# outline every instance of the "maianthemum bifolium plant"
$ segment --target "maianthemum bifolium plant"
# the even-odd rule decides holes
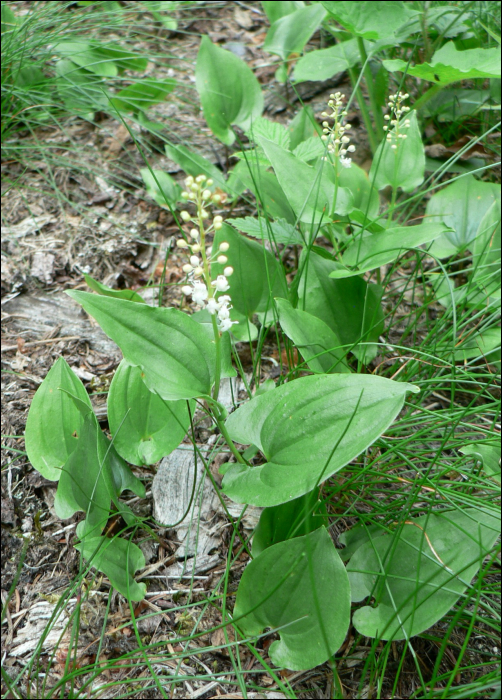
[[[423,246],[445,267],[447,257],[467,250],[472,255],[466,283],[454,289],[437,286],[438,298],[445,308],[461,302],[471,308],[496,308],[500,295],[500,200],[496,186],[469,175],[457,179],[430,197],[425,222],[406,226],[398,196],[425,186],[425,156],[418,116],[401,85],[374,118],[383,136],[376,145],[369,176],[352,161],[351,125],[347,120],[350,104],[341,92],[331,94],[320,129],[304,107],[288,129],[261,117],[263,101],[258,83],[244,62],[202,37],[196,73],[197,85],[206,120],[216,136],[229,145],[235,140],[235,124],[248,134],[251,146],[238,152],[239,163],[226,180],[209,162],[178,145],[166,149],[188,171],[183,192],[177,193],[159,171],[145,170],[143,176],[151,193],[174,210],[179,199],[183,204],[177,250],[184,257],[182,293],[197,311],[147,306],[136,292],[114,292],[87,278],[96,294],[68,291],[119,346],[124,356],[107,395],[111,441],[101,431],[84,387],[62,358],[55,363],[34,397],[26,428],[26,446],[32,465],[47,478],[59,481],[54,507],[62,519],[82,510],[86,517],[78,524],[76,546],[87,562],[105,574],[116,589],[131,600],[142,600],[147,587],[133,578],[145,563],[141,550],[127,536],[110,538],[102,533],[111,512],[120,512],[128,528],[134,528],[136,517],[119,498],[126,488],[144,497],[144,486],[127,465],[152,465],[176,448],[190,429],[196,405],[208,413],[234,460],[223,465],[222,491],[235,502],[264,507],[252,543],[252,558],[239,584],[231,620],[245,638],[271,628],[280,632],[268,651],[274,664],[294,670],[309,669],[331,658],[341,646],[351,623],[365,637],[387,640],[408,640],[441,620],[464,593],[498,537],[499,515],[484,507],[449,508],[445,501],[439,509],[401,521],[394,519],[370,529],[363,522],[344,534],[343,562],[328,532],[329,520],[319,494],[328,480],[376,443],[383,456],[399,448],[380,439],[420,388],[412,383],[360,371],[376,357],[384,324],[379,269],[409,251],[424,255]],[[263,327],[280,328],[304,357],[303,374],[255,395],[229,415],[218,399],[221,378],[236,376],[231,360],[234,343],[256,338],[256,317]],[[337,10],[336,19],[357,37],[365,37],[367,17],[350,8],[376,3],[315,3],[300,10],[302,24],[313,7]],[[443,348],[445,357],[497,355],[497,325],[472,336],[458,349]],[[248,189],[255,193],[260,216],[225,220],[225,204]],[[297,272],[289,283],[275,253],[280,245],[293,245],[300,249]],[[275,46],[297,24],[292,12],[273,22]],[[391,187],[390,204],[382,208],[379,191]],[[410,23],[404,4],[395,3],[403,13],[401,24]],[[244,455],[262,453],[257,467]],[[375,31],[361,47],[371,52]],[[315,243],[322,235],[333,251]],[[316,27],[326,13],[317,11]],[[282,60],[294,52],[282,48]],[[359,604],[351,616],[351,602]]]

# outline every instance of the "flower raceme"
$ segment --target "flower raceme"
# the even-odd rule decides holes
[[[386,114],[384,118],[388,123],[382,128],[387,132],[386,139],[393,151],[397,151],[400,142],[407,138],[407,134],[403,133],[403,129],[408,129],[411,123],[409,118],[402,120],[402,116],[410,111],[410,107],[402,104],[405,99],[410,98],[408,93],[399,92],[394,95],[390,95],[388,103],[390,114]],[[389,130],[389,126],[394,128],[393,132]]]
[[[195,178],[188,176],[185,180],[186,189],[181,195],[184,200],[195,203],[197,211],[193,217],[186,209],[180,212],[182,221],[193,226],[188,233],[189,242],[183,238],[177,240],[177,248],[190,252],[189,261],[182,268],[189,283],[182,287],[182,292],[187,296],[191,296],[194,303],[202,309],[206,310],[217,319],[217,325],[220,332],[228,331],[237,321],[230,321],[231,297],[227,294],[219,295],[229,290],[228,278],[234,273],[231,266],[224,267],[223,274],[211,282],[211,264],[214,260],[223,265],[229,261],[225,254],[229,249],[228,242],[222,242],[216,255],[206,251],[206,235],[222,228],[224,218],[220,215],[214,216],[210,224],[205,223],[210,217],[209,209],[212,205],[222,203],[222,196],[211,192],[212,180],[200,175]]]
[[[350,145],[350,137],[347,133],[353,126],[349,123],[343,123],[347,116],[347,112],[344,108],[344,102],[345,98],[342,93],[338,92],[330,95],[330,99],[327,106],[331,108],[331,113],[323,112],[321,116],[335,121],[331,127],[328,121],[322,122],[323,130],[322,140],[326,142],[328,153],[332,155],[344,168],[351,168],[352,159],[346,154],[355,152],[356,149],[354,145]]]

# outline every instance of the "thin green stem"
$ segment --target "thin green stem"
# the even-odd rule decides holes
[[[215,376],[213,394],[213,399],[217,401],[219,393],[220,384],[221,378],[221,338],[216,319],[214,313],[211,317],[214,336],[215,345],[216,349],[215,372]]]
[[[378,141],[381,141],[384,137],[383,125],[384,125],[381,107],[377,104],[373,84],[373,77],[369,63],[367,54],[364,46],[364,42],[362,38],[358,36],[358,45],[363,67],[363,72],[375,122],[376,133]]]
[[[373,154],[376,152],[377,146],[377,139],[373,127],[368,109],[359,86],[357,86],[357,79],[353,67],[348,69],[349,74],[356,98],[358,104],[360,109],[367,132],[370,146]]]

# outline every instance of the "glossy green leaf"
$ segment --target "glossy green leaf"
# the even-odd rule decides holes
[[[333,374],[301,377],[259,397],[254,398],[236,410],[227,420],[226,425],[231,438],[240,444],[256,444],[266,457],[267,463],[258,467],[248,467],[241,464],[232,465],[225,475],[222,489],[234,501],[264,506],[278,505],[303,495],[343,467],[373,443],[389,426],[401,410],[407,391],[417,392],[418,388],[410,384],[396,382],[372,375]]]
[[[425,152],[415,110],[405,117],[410,120],[410,128],[403,127],[404,117],[401,121],[400,132],[408,137],[399,141],[397,150],[393,150],[391,146],[397,144],[394,137],[390,143],[385,139],[380,143],[375,153],[369,175],[370,179],[379,190],[389,186],[399,188],[406,192],[411,192],[423,182],[425,170]],[[391,129],[393,134],[395,129]]]
[[[168,158],[179,164],[184,171],[189,175],[196,177],[202,173],[208,178],[213,179],[216,186],[226,190],[226,182],[222,172],[213,163],[197,153],[182,145],[178,145],[167,143],[165,146],[165,151]]]
[[[211,271],[214,279],[223,273],[223,269],[228,265],[234,268],[234,273],[227,279],[230,286],[229,294],[232,300],[232,304],[237,311],[248,317],[258,311],[265,311],[272,308],[274,296],[287,296],[287,288],[282,268],[276,259],[263,245],[248,239],[226,224],[215,234],[212,251],[217,252],[222,242],[229,243],[229,250],[224,254],[229,261],[223,265],[213,262]]]
[[[140,601],[144,598],[146,590],[146,583],[136,583],[133,577],[135,572],[145,567],[145,559],[143,553],[139,547],[128,540],[118,538],[98,537],[88,537],[74,547],[81,552],[85,560],[107,576],[113,586],[124,596],[133,601]]]
[[[246,130],[255,119],[262,115],[263,107],[263,97],[259,83],[248,66],[234,54],[213,44],[208,36],[203,36],[201,42],[196,64],[196,84],[207,124],[216,136],[227,145],[231,145],[236,138],[230,127],[235,124]]]
[[[153,79],[145,78],[140,82],[135,83],[118,92],[111,102],[117,110],[131,111],[135,112],[147,109],[150,106],[164,100],[167,96],[174,88],[176,84],[176,80],[168,79],[163,81]]]
[[[383,64],[389,72],[402,71],[410,75],[441,85],[447,85],[455,82],[480,78],[500,78],[501,74],[500,62],[501,58],[500,48],[476,48],[459,51],[452,40],[436,51],[430,63],[425,63],[409,66],[407,61],[400,59],[384,60]]]
[[[64,358],[60,357],[54,364],[39,387],[32,401],[28,415],[25,432],[26,451],[33,467],[49,480],[59,480],[63,466],[77,445],[81,432],[84,418],[68,394],[74,394],[92,410],[88,395],[81,381],[70,368]]]
[[[86,520],[80,524],[78,533],[81,538],[86,535],[97,536],[103,529],[109,517],[111,501],[117,496],[111,474],[111,448],[109,442],[102,433],[93,413],[89,411],[85,417],[77,445],[63,467],[54,503],[59,518],[66,519],[78,511],[85,511]]]
[[[501,281],[501,202],[499,197],[491,206],[481,220],[472,248],[473,254],[473,278],[477,285],[488,294],[492,294],[500,289]]]
[[[147,194],[160,206],[166,208],[174,208],[175,204],[180,198],[181,188],[172,177],[163,171],[159,170],[153,170],[153,174],[148,168],[141,168],[140,172],[146,187]]]
[[[490,95],[490,90],[479,90],[463,88],[456,89],[442,89],[438,94],[433,96],[424,106],[421,112],[425,118],[435,116],[439,122],[455,122],[467,116],[472,116],[481,109],[483,105],[489,101]]]
[[[296,10],[305,6],[304,2],[301,0],[265,0],[261,3],[270,24],[272,24],[282,17],[283,17],[296,11]]]
[[[301,53],[305,45],[316,30],[326,15],[326,11],[321,5],[316,3],[299,9],[276,20],[271,26],[267,34],[263,47],[265,51],[279,56],[284,61],[292,54],[296,54]]]
[[[259,142],[273,166],[279,182],[292,208],[299,219],[308,223],[327,222],[332,211],[342,215],[346,214],[353,208],[351,192],[343,187],[338,187],[336,205],[334,203],[335,187],[326,174],[326,169],[330,166],[326,163],[324,168],[313,168],[297,158],[293,154],[270,141],[259,137]]]
[[[374,596],[377,602],[376,607],[364,606],[353,614],[353,623],[360,634],[385,640],[397,640],[409,638],[428,629],[445,615],[469,586],[484,559],[498,538],[500,530],[500,515],[469,508],[464,510],[422,516],[391,534],[376,538],[360,547],[351,559],[348,568],[353,601],[360,601],[369,596]]]
[[[361,211],[365,219],[365,224],[378,216],[380,208],[380,202],[377,188],[373,186],[366,172],[353,162],[350,168],[341,168],[339,175],[339,185],[351,191],[354,208]],[[351,211],[348,216],[352,219],[356,218],[357,212]],[[334,170],[328,172],[334,177]]]
[[[140,71],[145,71],[148,64],[148,58],[137,53],[124,48],[119,45],[111,44],[101,45],[93,42],[92,48],[105,59],[110,60],[116,65],[119,71],[129,70]],[[118,2],[118,10],[122,9]]]
[[[145,303],[144,299],[139,294],[133,290],[127,289],[113,289],[101,283],[84,273],[84,278],[88,286],[94,291],[101,295],[132,301],[139,303]]]
[[[336,0],[338,1],[326,1],[321,3],[340,24],[353,34],[371,40],[379,40],[393,34],[403,25],[411,19],[419,14],[416,10],[411,9],[407,3],[401,2],[380,0],[379,2],[367,1],[357,1],[359,2]]]
[[[330,373],[337,372],[346,373],[350,371],[345,359],[348,349],[343,347],[335,333],[320,319],[302,310],[293,308],[286,299],[277,299],[276,304],[279,315],[279,321],[283,330],[292,341],[303,357],[309,368],[316,373]]]
[[[391,228],[380,234],[363,234],[362,239],[359,235],[347,248],[342,257],[343,268],[337,269],[330,273],[330,277],[337,279],[359,275],[396,260],[404,251],[416,248],[426,243],[430,243],[449,229],[443,223],[425,224],[413,226]]]
[[[114,438],[115,450],[128,462],[135,465],[154,464],[174,450],[183,439],[190,425],[190,420],[186,401],[165,401],[146,387],[138,367],[132,366],[123,360],[116,372],[111,383],[108,395],[108,417],[110,430]]]
[[[274,545],[265,550],[246,567],[239,584],[234,611],[234,618],[244,615],[237,623],[245,635],[259,634],[265,627],[279,628],[280,640],[272,643],[268,652],[274,664],[293,670],[310,669],[326,661],[337,651],[343,642],[348,629],[350,618],[350,590],[345,569],[325,528],[321,527],[308,535]]]
[[[344,345],[363,361],[369,362],[377,353],[377,345],[362,345],[357,347],[358,342],[371,343],[377,342],[384,329],[381,301],[383,290],[379,285],[369,284],[360,277],[336,280],[330,278],[330,273],[338,269],[338,263],[312,251],[304,268],[298,291],[300,300],[298,307],[321,319],[334,332]]]
[[[497,480],[500,485],[501,481],[501,450],[500,443],[496,444],[488,444],[476,443],[471,445],[467,445],[459,450],[462,454],[471,456],[482,463],[484,469],[487,475]]]
[[[298,60],[295,66],[293,80],[297,83],[305,81],[323,81],[331,79],[335,75],[355,66],[360,60],[360,54],[356,39],[351,39],[347,41],[340,42],[333,46],[326,49],[321,49],[309,52]]]
[[[341,544],[345,545],[343,550],[338,550],[341,558],[345,562],[350,560],[359,547],[366,543],[371,541],[375,538],[385,534],[385,529],[377,524],[366,525],[365,523],[360,523],[339,535],[339,540]]]
[[[260,516],[259,522],[253,534],[252,547],[252,554],[255,558],[263,551],[273,545],[297,537],[303,536],[321,527],[328,527],[329,523],[325,505],[318,500],[318,488],[301,497],[280,505],[264,509]]]
[[[312,107],[309,105],[305,105],[299,110],[291,121],[288,127],[288,131],[290,135],[290,148],[292,151],[302,142],[312,137],[318,136],[322,135],[322,129],[316,120]]]
[[[102,79],[94,74],[78,66],[69,59],[64,58],[56,62],[55,69],[57,90],[66,107],[72,111],[90,113],[98,109],[105,111],[109,110],[110,104]]]
[[[266,172],[265,169],[248,160],[239,162],[232,172],[229,178],[229,182],[235,187],[238,185],[241,192],[248,188],[255,195],[261,207],[269,217],[285,219],[288,223],[295,224],[296,220],[295,214],[289,202],[274,173]]]
[[[52,51],[70,60],[75,64],[80,67],[90,71],[95,74],[102,77],[114,77],[118,74],[118,70],[117,66],[114,62],[106,60],[100,52],[92,48],[88,42],[76,41],[62,41],[53,46]]]
[[[304,245],[304,240],[300,232],[292,225],[282,218],[275,221],[268,221],[263,217],[248,217],[243,218],[227,219],[226,223],[234,227],[236,230],[241,231],[257,239],[270,241],[276,244],[293,245]]]
[[[233,377],[238,374],[232,364],[231,341],[228,333],[222,333],[220,342],[221,364],[221,378],[226,378]],[[214,339],[214,331],[212,317],[207,310],[201,309],[190,316],[199,323],[212,343]],[[232,308],[231,311],[231,320],[236,320],[241,324],[246,319]],[[231,330],[235,330],[238,326],[234,325]]]
[[[174,308],[160,308],[77,291],[68,291],[69,295],[84,307],[87,312],[94,317],[108,336],[118,344],[128,362],[143,369],[145,385],[167,400],[189,399],[209,394],[214,379],[215,347],[199,324],[184,313]]]
[[[465,248],[471,249],[482,219],[494,202],[500,198],[500,187],[495,183],[489,183],[476,180],[473,175],[468,175],[457,180],[450,185],[433,195],[427,204],[426,211],[427,221],[432,223],[439,222],[445,223],[452,231],[438,238],[431,248],[431,253],[440,258],[454,254],[459,250]]]
[[[472,359],[483,357],[489,362],[500,361],[501,335],[501,327],[494,327],[470,336],[463,342],[455,345],[454,356],[454,360],[465,362]]]

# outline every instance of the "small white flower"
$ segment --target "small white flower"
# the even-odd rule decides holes
[[[220,244],[219,249],[222,252],[226,252],[228,251],[230,246],[228,242],[224,241]]]
[[[231,301],[231,297],[228,295],[223,295],[219,297],[219,302],[222,304],[229,304]]]
[[[195,268],[199,266],[200,265],[200,261],[198,257],[195,255],[194,255],[190,257],[190,264]]]
[[[225,319],[220,322],[220,323],[219,327],[221,332],[224,332],[230,330],[232,325],[236,324],[239,322],[237,321],[232,321],[229,319]]]
[[[347,150],[348,152],[352,152],[352,153],[356,151],[356,149],[355,145],[351,145],[349,146],[348,146]]]
[[[188,176],[185,180],[185,185],[188,187],[192,187],[190,186],[194,183],[194,179],[193,176]]]
[[[198,266],[200,267],[195,268],[194,272],[194,276],[200,277],[203,273],[204,272],[202,267]]]
[[[193,253],[197,253],[201,251],[201,247],[199,243],[192,245],[192,251]]]
[[[221,202],[221,195],[217,193],[216,193],[212,195],[212,199],[214,203],[218,203],[217,204]]]
[[[213,315],[218,312],[218,311],[220,307],[220,303],[213,297],[208,299],[206,309],[211,315]]]
[[[195,304],[200,306],[204,306],[204,302],[208,297],[208,291],[204,282],[200,281],[195,281],[193,284],[192,298]]]
[[[229,277],[233,274],[234,270],[231,266],[229,266],[224,269],[223,273],[225,277]],[[223,291],[227,291],[225,290],[220,290]],[[228,286],[227,289],[229,288]]]
[[[178,239],[176,243],[177,247],[182,248],[188,248],[188,243],[183,239]]]
[[[206,177],[205,175],[201,174],[196,177],[195,180],[197,183],[201,183],[205,182],[207,178]]]
[[[186,285],[181,288],[182,293],[186,296],[187,296],[192,294],[192,287],[188,285]]]
[[[203,191],[202,196],[203,200],[209,200],[211,197],[211,191],[208,189],[207,189]]]
[[[193,228],[190,232],[190,237],[195,240],[198,240],[200,235],[199,231],[197,229]]]
[[[182,268],[183,272],[184,272],[187,274],[191,272],[192,272],[193,267],[189,264],[184,264]]]
[[[341,142],[344,143],[349,143],[350,141],[350,137],[346,136],[344,136],[341,138]]]
[[[210,187],[213,185],[213,181],[212,179],[208,179],[206,182],[206,184],[209,188]]]
[[[217,279],[212,282],[212,286],[215,287],[217,292],[224,292],[228,290],[230,288],[225,275],[218,275]]]
[[[226,304],[222,304],[219,309],[218,312],[218,317],[221,322],[230,318],[230,307]]]
[[[227,256],[223,255],[219,255],[221,256],[218,256],[217,261],[220,264],[225,264],[229,261],[228,260]]]
[[[183,221],[187,222],[191,220],[191,217],[188,211],[184,210],[180,212],[180,216]]]
[[[202,219],[205,219],[209,218],[209,214],[208,213],[206,210],[202,209],[200,213]]]
[[[181,194],[181,198],[185,200],[188,200],[190,197],[190,193],[186,191],[183,191]]]
[[[341,165],[345,168],[349,168],[351,167],[352,159],[350,158],[346,158],[342,156],[341,158],[340,156],[340,161]]]

